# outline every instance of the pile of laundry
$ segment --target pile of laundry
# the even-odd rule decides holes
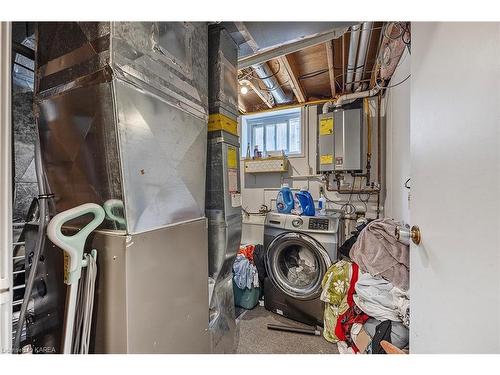
[[[337,344],[340,353],[364,353],[381,354],[385,353],[380,343],[384,340],[401,349],[407,349],[409,342],[409,324],[410,318],[409,295],[409,247],[395,239],[395,229],[398,223],[391,219],[377,219],[363,225],[354,241],[350,239],[342,246],[343,260],[339,260],[330,267],[323,278],[321,299],[325,304],[323,337],[329,341]]]
[[[245,245],[240,247],[239,251],[235,260],[233,264],[233,279],[237,287],[241,289],[245,289],[246,288],[250,289],[259,287],[259,280],[257,267],[254,263],[254,257],[255,245]]]
[[[284,262],[285,266],[288,271],[287,277],[290,283],[291,284],[297,287],[304,287],[311,284],[317,276],[318,271],[314,256],[310,251],[304,248],[299,248],[297,249],[292,249],[284,255]]]

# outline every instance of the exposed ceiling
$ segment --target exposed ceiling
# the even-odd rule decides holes
[[[378,85],[387,85],[405,47],[410,44],[410,24],[406,22],[346,22],[342,23],[286,22],[235,22],[224,24],[239,46],[239,81],[241,86],[247,86],[249,92],[239,95],[240,110],[244,112],[252,112],[286,105],[333,98],[348,92],[370,89]],[[278,85],[288,98],[286,102],[280,103],[273,99],[273,91]],[[270,75],[262,78],[262,74],[258,75],[255,67],[262,63],[267,64]],[[354,48],[353,54],[355,63],[349,65],[349,51]],[[270,78],[274,83],[270,86],[266,79]]]

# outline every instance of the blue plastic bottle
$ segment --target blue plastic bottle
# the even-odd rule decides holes
[[[298,214],[306,216],[315,216],[315,210],[314,201],[310,193],[303,187],[300,191],[295,194],[296,202],[300,206],[295,208]]]
[[[292,191],[290,189],[288,184],[283,184],[278,194],[276,203],[277,207],[277,211],[280,213],[290,213],[292,210],[294,206],[294,200]]]

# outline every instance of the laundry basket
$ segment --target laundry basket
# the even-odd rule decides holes
[[[241,245],[237,257],[233,266],[233,290],[235,306],[244,308],[245,309],[253,309],[258,303],[261,293],[261,289],[258,282],[258,269],[255,265],[254,260],[254,251],[257,245],[248,244],[244,245]],[[254,278],[254,282],[248,283],[246,280],[249,276]],[[238,277],[239,282],[235,282],[235,277]],[[241,276],[245,281],[241,284]],[[245,288],[240,288],[243,284],[245,284]]]
[[[234,300],[235,306],[241,307],[248,310],[252,309],[258,304],[261,288],[259,287],[240,289],[233,280],[233,286]]]

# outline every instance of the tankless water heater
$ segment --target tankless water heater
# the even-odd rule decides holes
[[[362,108],[354,108],[350,109],[338,109],[333,112],[320,115],[318,123],[318,162],[320,172],[338,172],[362,171],[363,129],[363,117]]]

